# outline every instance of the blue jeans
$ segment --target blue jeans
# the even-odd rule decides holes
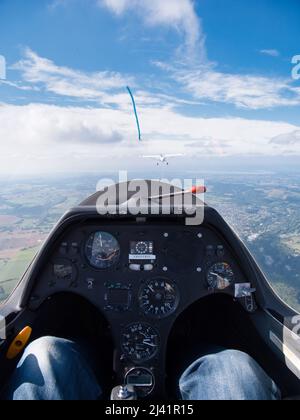
[[[6,399],[11,400],[96,400],[101,398],[102,392],[92,368],[83,354],[79,346],[73,342],[56,338],[47,337],[37,340],[28,346],[14,373],[6,393]],[[280,399],[280,392],[275,384],[252,358],[245,354],[237,351],[228,350],[212,355],[205,356],[196,361],[185,371],[180,380],[179,386],[183,400],[275,400]]]

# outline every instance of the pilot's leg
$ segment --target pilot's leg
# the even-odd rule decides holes
[[[267,375],[257,363],[248,355],[238,351],[229,350],[214,354],[205,356],[193,363],[185,372],[180,380],[180,389],[183,400],[277,400],[281,398],[279,390],[276,385]]]
[[[11,400],[95,400],[100,398],[101,394],[101,390],[93,371],[78,345],[72,342],[67,340],[49,337],[45,337],[35,341],[28,346],[14,373],[10,383],[5,398]]]

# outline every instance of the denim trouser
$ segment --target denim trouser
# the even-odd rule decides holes
[[[83,355],[79,346],[73,342],[67,340],[49,337],[45,337],[35,341],[28,346],[13,375],[6,394],[6,399],[13,400],[96,400],[101,398],[101,388],[91,367]],[[275,400],[280,399],[280,392],[275,384],[252,358],[246,354],[236,351],[228,350],[203,357],[193,363],[183,374],[179,383],[180,390],[183,400]]]

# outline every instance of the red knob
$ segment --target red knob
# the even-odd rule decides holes
[[[193,193],[191,194],[202,194],[207,192],[207,188],[204,186],[193,186],[190,191]]]

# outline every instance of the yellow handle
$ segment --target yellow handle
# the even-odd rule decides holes
[[[27,344],[31,336],[32,332],[32,328],[28,326],[27,326],[18,334],[10,346],[6,355],[7,359],[12,360],[15,358],[23,351]]]

